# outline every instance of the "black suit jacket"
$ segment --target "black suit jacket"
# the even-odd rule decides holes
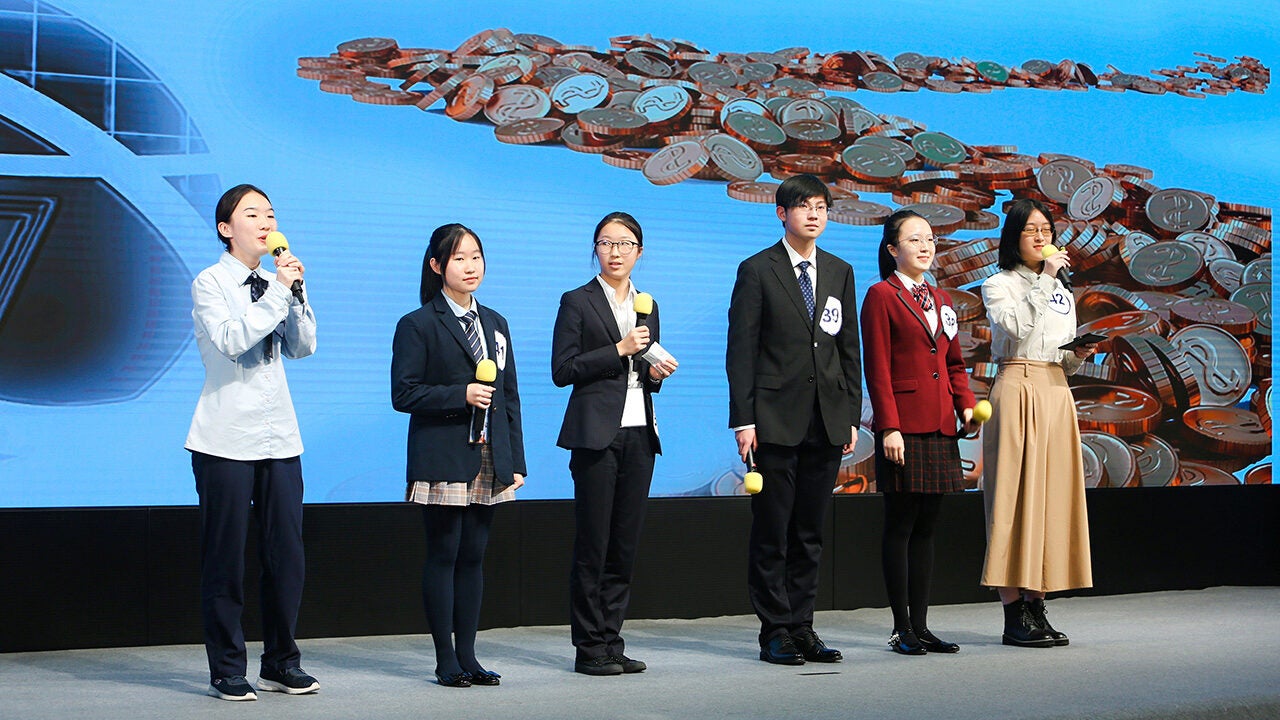
[[[468,444],[472,407],[466,403],[466,386],[475,381],[475,365],[461,324],[442,295],[401,318],[395,331],[391,369],[391,396],[394,409],[410,414],[407,454],[407,481],[470,482],[478,474],[481,460],[480,446]],[[508,325],[503,317],[487,307],[477,305],[489,358],[499,365],[491,407],[489,435],[497,483],[505,486],[514,483],[514,473],[527,474],[523,443],[516,369]],[[505,363],[499,361],[498,332],[505,338]]]
[[[729,427],[756,425],[757,441],[794,447],[803,440],[817,403],[829,442],[836,446],[852,441],[851,428],[860,422],[862,396],[856,298],[853,272],[848,263],[818,248],[814,319],[809,319],[794,270],[781,241],[740,263],[730,305],[726,364],[730,398]],[[827,309],[830,297],[840,304],[839,328],[833,335],[819,328],[825,312],[832,321],[835,314]]]
[[[560,387],[574,385],[557,442],[559,447],[599,450],[608,447],[618,433],[624,407],[630,357],[619,357],[615,345],[622,339],[604,290],[594,277],[584,285],[563,295],[554,328],[551,365],[553,382]],[[637,358],[637,369],[642,380],[647,423],[655,452],[661,453],[651,395],[661,389],[661,382],[652,380],[649,374],[650,363]],[[652,342],[658,342],[661,334],[657,302],[645,322]]]

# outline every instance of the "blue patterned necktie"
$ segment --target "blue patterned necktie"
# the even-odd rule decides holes
[[[483,358],[482,344],[478,332],[476,322],[478,319],[478,313],[473,310],[467,312],[460,318],[464,326],[465,335],[469,345],[470,351],[475,362],[479,363]]]
[[[255,273],[251,273],[242,285],[249,285],[251,301],[255,303],[259,301],[269,285],[269,281],[261,277]],[[270,360],[273,356],[273,334],[268,335],[264,341],[264,357]]]
[[[798,279],[800,289],[808,313],[809,319],[812,320],[814,316],[815,302],[812,281],[807,271],[812,264],[806,260],[797,264],[800,271]]]

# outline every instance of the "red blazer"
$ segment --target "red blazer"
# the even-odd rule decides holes
[[[911,434],[938,432],[951,436],[957,434],[958,421],[964,409],[975,406],[958,339],[949,338],[944,327],[944,308],[952,308],[949,295],[929,285],[939,322],[936,334],[931,334],[924,313],[896,275],[891,275],[889,279],[873,285],[866,294],[860,314],[865,378],[874,413],[873,431],[881,432],[895,429]]]

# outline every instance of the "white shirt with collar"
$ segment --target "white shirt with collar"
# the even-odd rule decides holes
[[[316,319],[309,303],[299,302],[285,286],[259,267],[249,268],[228,252],[224,252],[218,263],[200,272],[192,283],[193,317],[196,341],[205,369],[205,380],[185,444],[186,449],[228,459],[246,461],[289,458],[302,454],[303,448],[282,359],[311,356],[316,346]],[[246,279],[251,273],[269,282],[258,302],[252,302]],[[272,358],[266,358],[264,339],[273,344]]]
[[[801,255],[788,243],[784,236],[782,243],[787,254],[792,268],[796,278],[799,280],[800,272],[799,263],[807,260],[810,264],[806,271],[814,289],[816,300],[817,284],[817,268],[816,263],[817,249],[816,244],[811,251],[809,257],[805,257]]]
[[[620,427],[638,427],[647,425],[642,384],[637,369],[637,362],[630,362],[628,366],[626,395]],[[615,291],[600,274],[596,278],[601,287],[612,312],[620,334],[623,338],[635,328],[637,319],[634,308],[634,302],[637,290],[628,277],[628,289],[622,301],[615,300]]]
[[[992,332],[991,351],[993,361],[997,363],[1014,358],[1061,364],[1067,374],[1073,374],[1083,362],[1074,352],[1060,349],[1061,345],[1068,343],[1076,337],[1077,320],[1074,296],[1057,278],[1038,273],[1020,263],[1013,268],[1002,271],[986,280],[982,287],[982,295]]]
[[[481,359],[489,359],[489,354],[482,324],[479,318],[478,305],[473,294],[471,297],[471,303],[469,308],[463,308],[451,298],[448,294],[441,291],[441,294],[450,309],[457,318],[463,330],[465,337],[466,329],[466,324],[462,319],[465,314],[472,310],[476,310],[477,316],[474,325],[479,338],[481,339],[481,351],[482,355]]]
[[[938,300],[934,298],[933,307],[928,311],[920,310],[926,318],[931,334],[936,335],[938,327]],[[928,285],[922,282],[918,283],[896,269],[894,273],[907,291],[909,293],[913,293],[918,285]],[[915,303],[914,296],[911,301]]]

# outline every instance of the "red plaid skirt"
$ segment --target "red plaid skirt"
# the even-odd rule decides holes
[[[902,434],[904,442],[904,465],[900,466],[886,459],[883,452],[883,433],[877,433],[875,448],[875,466],[877,490],[881,492],[897,492],[936,493],[958,492],[964,489],[961,459],[957,438],[936,432],[927,434]]]

